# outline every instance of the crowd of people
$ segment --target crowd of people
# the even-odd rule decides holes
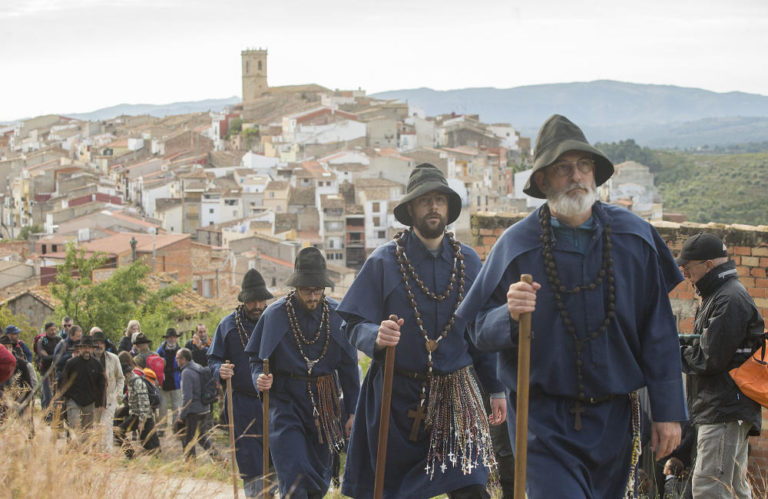
[[[599,202],[596,189],[614,174],[612,161],[588,142],[578,125],[556,114],[544,124],[537,137],[533,170],[524,191],[547,202],[504,232],[485,261],[445,229],[459,217],[463,202],[439,168],[429,164],[416,165],[393,215],[406,229],[371,254],[340,303],[325,295],[334,286],[321,251],[311,246],[298,251],[293,273],[284,283],[291,291],[274,301],[259,271],[249,270],[243,278],[237,309],[222,319],[211,339],[202,323],[183,347],[176,329],[169,326],[157,350],[136,320],[129,322],[116,349],[98,327],[86,334],[68,317],[45,325],[31,350],[20,340],[17,326],[7,326],[0,341],[0,380],[8,394],[3,410],[28,410],[30,397],[38,391],[47,418],[59,410],[73,431],[97,427],[103,434],[100,444],[108,452],[115,441],[130,459],[136,452],[132,434],[144,451],[157,454],[165,431],[181,435],[186,459],[194,459],[197,443],[216,461],[224,460],[210,438],[217,393],[231,383],[231,395],[217,401],[231,406],[237,466],[248,498],[277,489],[282,497],[321,498],[329,491],[342,452],[348,453],[340,492],[354,498],[373,498],[375,478],[383,473],[383,497],[489,498],[489,479],[497,469],[503,497],[512,497],[519,344],[522,314],[531,314],[530,387],[528,405],[526,492],[529,498],[710,497],[751,497],[746,475],[747,437],[760,432],[760,406],[740,392],[727,372],[746,360],[764,339],[764,321],[740,281],[725,245],[715,234],[701,233],[687,239],[677,260],[651,224],[622,209]],[[695,318],[694,342],[681,347],[668,293],[686,277],[702,299]],[[388,418],[387,455],[379,459],[381,417]],[[363,377],[357,362],[359,352],[370,358],[370,366]],[[386,379],[385,362],[394,352],[393,379]],[[266,461],[262,436],[268,430],[271,437]],[[270,460],[277,478],[270,486]]]

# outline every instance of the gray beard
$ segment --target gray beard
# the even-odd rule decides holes
[[[565,217],[574,217],[589,212],[594,203],[598,200],[598,196],[595,186],[589,186],[588,192],[584,194],[580,194],[574,197],[567,194],[567,190],[556,194],[547,194],[547,201],[553,214]]]

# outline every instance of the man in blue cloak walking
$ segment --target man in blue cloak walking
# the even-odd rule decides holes
[[[473,337],[479,349],[499,352],[499,376],[510,391],[510,420],[515,421],[518,321],[521,313],[532,312],[532,329],[527,470],[527,494],[530,499],[557,497],[580,498],[616,498],[635,495],[633,479],[639,452],[639,405],[635,391],[644,386],[648,387],[652,417],[652,445],[658,461],[680,444],[680,421],[688,419],[683,392],[678,337],[667,293],[683,279],[668,248],[652,226],[624,209],[599,203],[596,188],[613,175],[614,167],[605,155],[589,144],[581,130],[564,116],[554,115],[545,122],[537,138],[533,171],[523,191],[530,196],[546,199],[547,203],[505,231],[497,242],[457,314],[464,321],[475,319]],[[520,274],[533,274],[534,284],[520,282]],[[515,439],[515,427],[511,424],[510,433]]]
[[[359,376],[356,351],[341,332],[341,319],[336,312],[337,302],[325,296],[325,288],[335,286],[328,277],[325,259],[317,248],[309,247],[300,250],[295,263],[295,271],[285,283],[295,289],[268,307],[257,324],[246,348],[250,361],[252,378],[259,391],[270,390],[270,449],[278,480],[281,496],[297,499],[321,499],[328,490],[332,472],[332,454],[343,452],[354,418],[355,405],[359,391]],[[264,374],[263,362],[269,358],[271,374]]]
[[[385,347],[396,346],[396,352],[383,497],[398,498],[427,498],[446,493],[453,498],[485,498],[488,473],[495,465],[481,389],[491,393],[491,423],[500,424],[506,416],[506,395],[494,374],[495,356],[481,353],[472,346],[466,334],[466,322],[455,316],[456,309],[480,268],[480,259],[473,250],[455,240],[444,228],[457,219],[461,210],[461,198],[449,186],[442,172],[433,165],[424,163],[414,168],[408,182],[407,193],[394,209],[395,219],[410,228],[371,253],[337,310],[346,321],[346,334],[357,348],[373,359],[362,386],[344,474],[342,494],[358,498],[372,498],[376,466]]]
[[[207,354],[208,358],[208,366],[214,377],[218,377],[223,384],[228,379],[232,379],[232,394],[234,429],[236,444],[236,458],[240,474],[244,481],[244,489],[247,497],[260,497],[263,486],[261,478],[263,468],[262,457],[262,405],[257,391],[250,376],[249,360],[245,350],[254,328],[266,306],[266,301],[274,297],[267,288],[263,278],[257,270],[251,269],[244,275],[238,299],[241,303],[236,310],[222,319],[215,332]]]

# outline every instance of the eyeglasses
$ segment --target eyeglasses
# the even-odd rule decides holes
[[[684,273],[689,274],[690,274],[690,268],[693,266],[702,264],[706,264],[706,261],[696,261],[692,262],[689,262],[686,264],[682,266]]]
[[[421,208],[429,208],[434,204],[439,207],[446,206],[448,202],[447,196],[443,195],[434,195],[432,196],[422,196],[418,198],[414,201],[417,206]]]
[[[65,328],[69,328],[72,327],[73,324],[63,324],[64,329]]]
[[[322,295],[324,291],[324,288],[310,287],[299,287],[301,288],[297,288],[298,292],[303,295],[307,296]]]
[[[563,161],[553,164],[548,167],[557,177],[565,177],[572,176],[575,168],[576,168],[582,173],[589,173],[593,171],[595,166],[594,160],[587,158],[582,158],[575,162],[575,163]]]

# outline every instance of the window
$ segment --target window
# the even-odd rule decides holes
[[[262,61],[258,61],[258,71],[262,71]]]
[[[380,210],[380,203],[378,202],[373,202],[372,205],[372,211],[377,212],[381,211]]]
[[[376,216],[377,217],[373,217],[373,225],[375,226],[379,226],[381,225],[380,221],[381,223],[380,217]]]
[[[57,245],[55,244],[53,244],[51,248],[52,253],[53,252],[57,252]]]
[[[212,208],[210,208],[209,211],[210,214],[213,214],[214,213],[214,209]]]
[[[270,198],[274,198],[275,197],[275,193],[274,192],[270,192]]]
[[[379,231],[377,232],[378,236],[376,236],[380,239],[382,239],[386,238],[386,231]]]

